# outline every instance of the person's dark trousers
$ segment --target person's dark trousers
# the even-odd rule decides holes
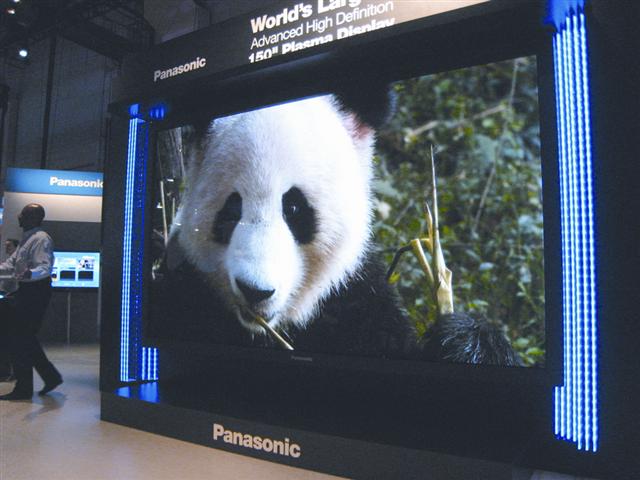
[[[11,375],[11,366],[9,356],[9,329],[8,331],[9,320],[11,316],[11,308],[10,301],[7,297],[0,299],[0,381]]]
[[[10,318],[9,327],[10,354],[16,380],[14,391],[26,395],[31,395],[33,391],[33,367],[47,384],[59,383],[61,379],[60,373],[47,358],[36,336],[41,324],[51,296],[51,290],[50,279],[48,279],[32,282],[21,282],[13,300],[13,318]]]

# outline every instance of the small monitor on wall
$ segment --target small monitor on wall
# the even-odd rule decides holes
[[[55,259],[51,277],[53,287],[62,288],[99,288],[100,252],[60,252],[56,251],[54,254]]]

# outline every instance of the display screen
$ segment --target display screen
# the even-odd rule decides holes
[[[536,57],[526,57],[403,80],[392,84],[384,95],[326,96],[308,98],[215,119],[203,133],[189,126],[158,132],[155,175],[149,329],[150,336],[249,347],[423,361],[490,364],[508,366],[545,366],[545,338],[542,187]]]
[[[98,288],[100,275],[100,254],[97,252],[60,252],[56,251],[54,254],[54,264],[51,277],[53,287],[64,288]]]

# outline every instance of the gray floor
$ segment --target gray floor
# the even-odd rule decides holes
[[[100,421],[98,382],[99,356],[97,346],[47,348],[48,355],[64,375],[65,383],[50,395],[43,397],[34,396],[33,401],[0,402],[0,480],[62,479],[67,480],[145,480],[181,479],[188,480],[213,479],[231,480],[258,479],[262,480],[279,479],[315,480],[338,478],[228,453],[131,429]],[[531,480],[578,480],[573,477],[544,472],[536,472]],[[12,384],[0,383],[0,394],[10,391]],[[37,378],[35,388],[40,389],[41,384]]]
[[[98,380],[99,358],[98,347],[47,348],[50,358],[63,374],[66,383],[46,397],[34,396],[33,401],[0,402],[0,480],[15,480],[52,479],[81,480],[116,479],[120,480],[207,479],[303,479],[314,480],[337,478],[228,453],[99,421],[99,403]],[[1,383],[0,393],[6,393],[12,388],[11,384]],[[42,385],[37,378],[35,386],[38,390]]]

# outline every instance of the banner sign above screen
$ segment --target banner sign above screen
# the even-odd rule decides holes
[[[319,45],[389,27],[409,21],[457,9],[471,5],[485,2],[488,0],[450,0],[416,2],[399,0],[317,0],[294,3],[280,10],[254,14],[250,19],[251,41],[247,57],[248,61],[252,63],[295,52]]]
[[[9,168],[7,172],[5,191],[12,192],[35,193],[62,195],[102,196],[103,190],[103,174],[98,172],[70,171]]]
[[[165,87],[170,88],[187,81],[231,71],[237,68],[303,51],[312,54],[314,47],[402,24],[410,21],[459,10],[477,4],[489,4],[490,0],[448,0],[426,1],[388,0],[285,0],[243,16],[235,17],[226,21],[167,42],[143,54],[125,58],[123,74],[118,80],[117,89],[135,97],[126,99],[116,97],[116,101],[137,101]],[[475,10],[467,13],[473,16]]]

